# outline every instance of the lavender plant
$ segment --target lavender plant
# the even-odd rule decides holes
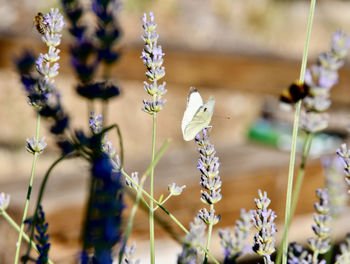
[[[83,132],[78,130],[68,136],[66,134],[69,120],[60,103],[59,97],[52,80],[58,73],[59,45],[64,22],[57,10],[52,10],[45,18],[42,28],[44,32],[43,40],[49,47],[48,54],[40,55],[36,62],[37,75],[31,74],[31,67],[35,63],[33,57],[28,52],[17,64],[28,94],[30,104],[38,111],[38,125],[40,116],[48,117],[56,121],[51,130],[57,137],[57,141],[62,150],[62,155],[50,168],[43,179],[35,213],[29,221],[31,226],[31,237],[26,236],[18,226],[12,224],[29,243],[29,249],[23,261],[34,260],[38,263],[50,263],[48,256],[49,245],[44,213],[41,207],[41,202],[47,180],[52,170],[60,161],[69,156],[82,158],[89,162],[91,175],[89,198],[82,236],[83,248],[80,259],[81,263],[113,263],[113,249],[118,242],[122,241],[119,254],[119,263],[140,263],[133,259],[135,246],[128,247],[127,243],[132,227],[134,216],[140,200],[149,208],[151,263],[155,263],[154,240],[154,212],[160,208],[187,234],[182,252],[178,257],[178,263],[207,263],[208,256],[216,263],[216,259],[210,254],[210,244],[213,226],[219,222],[220,216],[215,213],[214,205],[222,199],[221,190],[222,183],[219,174],[219,161],[213,144],[210,143],[209,128],[205,128],[195,138],[200,156],[197,167],[201,173],[201,201],[209,206],[200,210],[192,223],[190,232],[164,207],[164,203],[173,196],[179,196],[186,186],[179,186],[174,183],[168,185],[169,194],[164,200],[162,195],[158,200],[154,198],[154,168],[165,150],[167,141],[156,155],[156,115],[164,106],[165,82],[159,83],[165,74],[163,63],[163,52],[158,40],[153,12],[143,16],[144,39],[145,44],[141,57],[147,69],[146,76],[148,81],[144,83],[144,89],[153,98],[144,101],[142,110],[152,116],[153,122],[151,162],[145,173],[139,178],[137,173],[127,174],[123,167],[123,150],[120,131],[117,125],[104,127],[106,112],[100,116],[91,111],[89,123],[91,134],[87,135]],[[104,78],[108,80],[110,67],[118,58],[119,54],[111,48],[117,40],[120,32],[113,15],[112,1],[93,0],[93,11],[98,19],[98,26],[93,40],[87,37],[85,27],[79,23],[83,12],[78,2],[74,0],[62,0],[66,12],[71,22],[71,32],[77,40],[72,49],[73,63],[80,80],[79,93],[90,100],[98,98],[106,102],[112,97],[120,93],[117,87],[107,82],[92,82],[98,64],[102,62],[105,66]],[[302,128],[307,131],[308,137],[305,144],[301,169],[304,170],[313,134],[326,126],[324,111],[330,106],[329,90],[337,81],[337,70],[343,65],[343,60],[350,45],[349,37],[338,31],[333,38],[331,52],[320,55],[318,65],[306,71],[305,82],[309,88],[307,96],[297,104],[289,176],[293,175],[296,137],[300,107],[303,104]],[[255,200],[257,209],[248,213],[241,210],[241,219],[236,222],[233,237],[228,230],[220,230],[221,243],[224,249],[225,263],[235,263],[236,259],[247,250],[245,240],[253,223],[257,231],[254,237],[253,251],[264,258],[264,263],[273,263],[271,256],[275,251],[275,212],[268,208],[271,202],[266,193],[259,190],[259,198]],[[313,254],[303,250],[301,246],[296,244],[290,246],[288,263],[325,263],[318,257],[330,249],[330,222],[331,207],[327,190],[317,190],[317,196],[320,201],[314,204],[317,212],[314,216],[315,225],[312,227],[317,237],[309,239],[308,244]],[[136,200],[129,218],[127,230],[122,240],[121,215],[124,206],[122,199],[123,189],[120,180],[122,173],[126,178],[126,184],[137,192]],[[39,139],[37,127],[37,136],[31,140],[27,139],[26,149],[36,157],[47,147],[44,139]],[[294,210],[291,204],[291,183],[293,179],[289,177],[285,225],[287,230]],[[307,47],[310,34],[314,4],[313,0],[311,8],[306,44],[301,73],[299,82],[303,83],[306,64]],[[109,138],[107,132],[116,127],[120,141],[120,156]],[[0,213],[11,223],[6,211],[10,198],[0,193]],[[344,162],[347,175],[350,165],[348,150],[344,144],[338,152]],[[349,244],[343,244],[337,263],[346,263]],[[37,260],[29,256],[31,246],[40,253]],[[144,191],[143,184],[150,174],[150,192]],[[287,245],[287,231],[285,231],[284,245]],[[30,197],[31,186],[26,197]],[[33,236],[35,228],[38,235]],[[38,245],[32,244],[34,238]],[[206,236],[206,225],[209,231]]]
[[[26,220],[34,177],[38,155],[41,154],[46,146],[44,139],[39,140],[40,122],[40,117],[41,113],[47,106],[52,105],[52,97],[55,97],[53,79],[58,73],[59,64],[58,63],[59,57],[58,55],[60,51],[57,47],[60,43],[61,39],[61,32],[65,24],[63,20],[63,16],[58,12],[58,9],[50,9],[52,10],[43,17],[43,33],[42,39],[48,48],[48,52],[45,54],[40,54],[35,63],[37,72],[40,76],[36,79],[29,76],[27,79],[23,73],[22,81],[28,80],[32,80],[32,82],[22,82],[25,84],[29,99],[29,104],[38,109],[37,120],[36,137],[31,140],[27,139],[27,150],[34,155],[31,174],[28,189],[26,201],[23,214],[21,226],[18,239],[15,259],[15,263],[18,263],[24,227],[24,221]],[[26,70],[20,68],[23,64],[23,60],[20,60],[18,64],[20,71],[24,73]],[[30,56],[28,60],[32,62]],[[30,75],[28,71],[26,75]]]
[[[93,110],[93,101],[97,99],[102,100],[102,113],[106,122],[108,114],[108,103],[112,98],[117,97],[120,93],[119,89],[110,79],[110,71],[112,66],[118,59],[120,55],[115,47],[120,37],[120,29],[117,18],[119,1],[110,1],[94,0],[91,7],[94,15],[97,21],[97,27],[93,34],[89,36],[87,26],[82,23],[82,18],[85,14],[78,0],[61,0],[63,8],[70,23],[70,32],[76,41],[71,45],[72,64],[80,83],[76,88],[78,94],[89,100],[88,104],[89,110]],[[94,81],[98,66],[103,64],[104,68],[103,81]]]
[[[258,191],[259,198],[255,199],[254,201],[257,209],[251,212],[251,217],[254,225],[258,232],[254,236],[254,244],[253,249],[256,253],[264,258],[264,263],[275,263],[271,260],[271,256],[275,251],[275,244],[276,240],[274,236],[277,231],[274,221],[277,217],[275,213],[272,209],[267,209],[271,201],[267,196],[267,193],[260,190]]]
[[[225,258],[224,264],[235,263],[237,258],[249,251],[249,245],[246,241],[249,235],[250,230],[252,226],[251,213],[246,211],[245,209],[241,209],[240,218],[241,219],[237,220],[233,230],[233,234],[231,234],[229,229],[227,228],[223,230],[219,230],[219,235],[221,240],[220,242],[223,249],[224,254]]]
[[[149,12],[149,21],[145,13],[143,17],[143,24],[144,34],[142,38],[145,44],[141,57],[147,69],[146,76],[149,82],[144,82],[144,89],[153,99],[149,101],[143,100],[144,107],[141,109],[153,117],[152,143],[151,164],[155,158],[156,134],[156,118],[157,114],[163,107],[166,101],[167,100],[162,100],[162,96],[168,91],[164,88],[166,83],[158,84],[158,81],[164,77],[165,73],[164,67],[162,66],[163,62],[163,56],[162,47],[158,43],[158,38],[159,36],[156,31],[156,25],[154,21],[154,16],[152,12]],[[150,207],[149,212],[150,238],[150,263],[155,264],[154,241],[154,205],[152,199],[149,204]],[[154,197],[154,167],[152,167],[150,174],[150,195]]]
[[[29,256],[30,255],[26,255],[22,257],[22,261],[23,263],[27,263],[28,261],[32,261],[38,264],[44,264],[49,262],[48,253],[50,248],[49,237],[50,237],[48,233],[47,234],[48,224],[45,219],[45,214],[41,206],[39,206],[39,210],[37,220],[35,225],[35,229],[37,233],[35,236],[36,243],[36,247],[38,251],[39,255],[38,258],[34,258]],[[30,225],[33,224],[30,219],[26,219],[26,223]]]
[[[198,151],[200,155],[198,162],[197,168],[201,173],[201,179],[200,183],[201,187],[205,189],[201,191],[201,201],[209,206],[209,212],[206,208],[200,209],[198,216],[204,223],[208,225],[208,232],[206,244],[206,249],[209,251],[212,232],[213,226],[217,224],[220,220],[221,216],[219,215],[215,215],[214,205],[222,199],[221,190],[222,183],[219,174],[219,167],[220,165],[218,157],[215,156],[216,152],[213,144],[210,143],[209,131],[206,127],[204,130],[195,137],[195,141],[198,146]]]

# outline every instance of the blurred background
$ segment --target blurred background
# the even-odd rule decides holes
[[[196,86],[205,101],[212,94],[216,99],[211,136],[221,163],[220,174],[223,181],[223,199],[216,208],[223,220],[216,226],[213,244],[213,255],[222,256],[217,233],[218,228],[233,226],[241,208],[253,209],[258,188],[267,191],[279,221],[283,221],[288,170],[292,112],[281,112],[278,99],[282,90],[299,77],[309,6],[309,1],[263,0],[123,0],[118,16],[123,33],[119,46],[123,55],[112,71],[113,81],[121,88],[122,94],[111,103],[108,122],[120,124],[124,138],[126,171],[145,171],[150,160],[152,123],[150,116],[141,111],[142,99],[148,97],[143,89],[145,68],[140,57],[143,43],[141,39],[143,12],[153,11],[158,25],[159,43],[163,46],[167,85],[166,106],[159,115],[157,144],[159,148],[167,137],[173,140],[156,169],[156,196],[167,193],[167,185],[173,182],[187,186],[182,195],[167,202],[166,207],[187,226],[203,205],[200,201],[199,173],[196,169],[198,155],[195,143],[183,141],[180,127],[189,87]],[[45,13],[52,7],[60,7],[59,1],[0,0],[0,121],[1,125],[0,142],[0,191],[11,194],[11,203],[7,211],[19,222],[21,218],[31,166],[32,156],[25,151],[25,138],[35,135],[35,113],[26,103],[27,99],[12,61],[26,48],[38,53],[46,50],[33,24],[33,18],[39,11]],[[61,164],[55,171],[48,186],[43,205],[48,217],[52,245],[51,258],[57,263],[75,263],[80,249],[79,234],[86,201],[89,175],[88,164],[75,160]],[[290,238],[305,243],[307,237],[313,236],[311,228],[315,189],[325,186],[325,174],[320,161],[326,155],[333,156],[340,143],[346,140],[347,128],[350,124],[350,70],[348,60],[340,72],[340,83],[333,88],[330,127],[315,138],[297,211]],[[328,50],[333,32],[340,28],[350,34],[350,1],[318,0],[310,42],[309,65],[315,63],[318,53]],[[88,130],[88,104],[75,93],[77,82],[70,64],[69,51],[71,36],[65,31],[61,47],[60,73],[54,80],[62,95],[63,104],[70,114],[74,127]],[[169,220],[165,214],[158,212],[159,221],[164,225],[157,225],[156,234],[157,263],[174,263],[181,247],[164,229],[178,236],[184,235],[174,225],[166,226]],[[130,240],[137,243],[137,257],[148,264],[148,216],[140,209],[136,216],[134,229]],[[58,154],[47,123],[43,122],[40,135],[47,137],[48,149],[39,157],[32,203],[36,200],[37,188],[45,172]],[[17,234],[0,216],[0,263],[13,263]],[[339,241],[350,227],[345,219],[350,213],[346,210],[335,226],[335,239]],[[126,196],[125,220],[132,203]],[[94,28],[94,22],[88,15],[84,21]],[[91,2],[85,0],[81,2],[88,11]],[[116,146],[118,141],[111,134]]]

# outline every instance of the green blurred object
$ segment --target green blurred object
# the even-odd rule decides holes
[[[252,141],[264,144],[270,146],[275,147],[281,150],[290,151],[292,137],[291,133],[292,127],[289,123],[285,123],[274,120],[270,120],[262,118],[258,118],[256,122],[251,125],[248,131],[248,139]],[[341,144],[341,138],[337,136],[324,133],[317,133],[314,137],[312,146],[310,152],[310,156],[318,156],[330,153],[333,153],[336,148]],[[300,130],[299,132],[297,144],[297,151],[300,152],[302,151],[302,146],[306,135],[304,131]]]

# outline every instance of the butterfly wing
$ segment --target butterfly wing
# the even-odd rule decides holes
[[[205,128],[209,126],[213,113],[215,104],[215,100],[212,96],[207,102],[207,103],[200,107],[193,117],[192,119],[184,129],[183,135],[184,139],[184,140],[188,141],[193,140],[198,133]]]
[[[191,121],[196,113],[197,113],[201,106],[203,106],[203,101],[198,91],[193,87],[191,87],[190,90],[187,101],[187,106],[185,111],[184,114],[182,122],[182,130],[183,134],[186,127]]]

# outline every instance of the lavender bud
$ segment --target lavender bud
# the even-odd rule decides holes
[[[310,257],[310,255],[305,249],[304,251],[302,247],[300,244],[293,242],[295,243],[291,243],[288,248],[288,264],[303,264],[310,263],[305,260]]]
[[[162,100],[150,101],[143,100],[144,107],[141,109],[145,112],[151,114],[159,112],[164,106],[166,102],[166,99]]]
[[[172,183],[171,185],[168,185],[168,189],[171,195],[176,196],[177,196],[181,194],[184,188],[186,188],[186,185],[181,186],[181,187],[176,185],[176,183]]]
[[[134,260],[133,258],[136,251],[136,243],[134,243],[129,247],[125,246],[124,257],[122,264],[139,264],[140,262],[140,260],[138,259]]]
[[[330,52],[326,52],[319,55],[318,59],[318,63],[323,67],[329,69],[333,71],[336,71],[344,65],[344,61],[335,56],[334,55],[334,54]]]
[[[42,137],[40,141],[38,142],[37,142],[35,137],[32,137],[32,140],[31,140],[27,138],[26,140],[27,144],[26,149],[29,153],[34,154],[36,153],[41,154],[44,150],[46,148],[47,144],[45,141],[45,137]]]
[[[94,134],[97,134],[101,132],[103,128],[103,116],[101,114],[95,115],[95,114],[92,110],[90,113],[89,124],[89,126],[91,130]]]
[[[65,25],[63,18],[64,17],[60,14],[58,9],[55,9],[51,8],[51,11],[45,15],[44,20],[46,27],[45,35],[43,36],[43,40],[48,46],[52,46],[56,47],[60,44],[61,36],[62,36],[60,33]]]
[[[349,186],[350,186],[350,149],[347,149],[347,148],[346,144],[342,144],[338,150],[337,149],[337,154],[341,159],[343,163],[344,167],[344,171],[347,178],[345,179]]]
[[[200,210],[198,216],[202,221],[208,225],[215,225],[220,221],[221,217],[220,215],[216,216],[215,214],[215,210],[210,210],[210,212],[205,208],[201,209]]]
[[[339,58],[344,58],[347,54],[348,51],[350,47],[350,40],[349,36],[340,30],[338,30],[333,36],[331,47],[332,52]]]
[[[328,121],[329,115],[326,113],[320,113],[309,111],[302,110],[301,112],[300,119],[300,127],[304,130],[311,133],[315,133],[320,131],[324,129],[328,126]]]
[[[350,263],[350,234],[347,234],[346,237],[346,242],[340,244],[340,250],[341,254],[336,256],[336,260],[335,264],[346,264]]]
[[[131,179],[132,177],[133,182],[130,180],[127,178],[126,179],[126,185],[131,188],[136,189],[137,189],[137,186],[133,184],[134,181],[138,186],[139,182],[138,172],[132,172],[131,175]]]
[[[8,194],[3,193],[5,192],[1,192],[0,195],[0,216],[4,210],[5,211],[8,207],[10,202],[10,195]]]

